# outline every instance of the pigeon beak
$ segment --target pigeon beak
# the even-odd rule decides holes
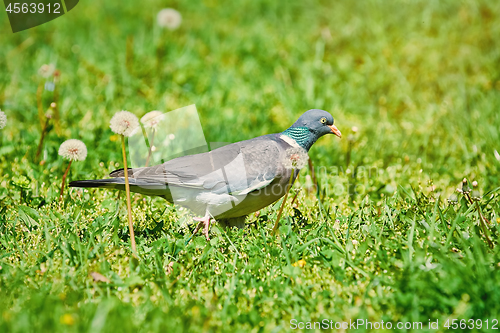
[[[340,138],[342,137],[342,135],[339,129],[334,125],[328,125],[328,126],[333,134],[334,134]]]

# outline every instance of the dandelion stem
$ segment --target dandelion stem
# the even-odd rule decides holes
[[[295,169],[292,169],[292,173],[290,177],[289,183],[288,183],[286,192],[278,213],[278,215],[271,234],[273,236],[276,234],[278,226],[287,198],[291,187],[292,181],[294,177]]]
[[[292,201],[290,205],[292,208],[297,198],[299,193],[300,193],[301,189],[299,189],[296,193],[292,200]]]
[[[134,232],[133,225],[131,210],[130,191],[128,175],[127,159],[126,155],[125,142],[125,136],[121,135],[122,145],[122,149],[124,164],[124,170],[125,184],[127,200],[127,205],[128,219],[130,236],[133,253],[136,254],[136,247],[135,236]]]
[[[40,81],[39,86],[38,84],[37,92],[36,96],[38,113],[40,125],[41,125],[43,131],[43,123],[45,116],[44,112],[43,111],[42,97],[44,85],[43,86],[43,81]]]
[[[146,160],[145,167],[148,167],[150,159],[152,154],[152,150],[154,143],[154,141],[156,130],[153,129],[151,141],[149,148],[148,155]]]
[[[469,195],[468,193],[464,192],[465,194],[465,196],[468,201],[472,206],[474,203],[472,199]]]
[[[54,112],[54,121],[55,129],[57,134],[60,135],[62,134],[60,123],[60,116],[58,100],[59,95],[58,90],[58,85],[56,85],[54,89],[54,102],[50,104]]]
[[[64,200],[63,199],[63,195],[64,189],[66,178],[71,166],[72,162],[72,160],[69,160],[69,163],[64,174],[62,178],[62,181],[60,193],[60,201]]]
[[[50,118],[48,117],[46,117],[46,119],[42,129],[42,131],[39,143],[36,154],[35,159],[36,162],[38,162],[41,151],[43,146],[43,142],[46,135],[48,131],[48,125]]]

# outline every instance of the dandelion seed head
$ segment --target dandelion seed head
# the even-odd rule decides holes
[[[43,64],[38,71],[38,74],[45,78],[47,78],[51,76],[55,71],[55,65],[53,64]]]
[[[119,111],[111,118],[110,123],[110,127],[113,132],[117,134],[126,136],[126,137],[130,136],[133,132],[139,125],[139,120],[135,115],[130,112],[126,111]]]
[[[307,152],[304,148],[300,147],[294,147],[286,150],[284,158],[282,160],[283,165],[287,169],[301,169],[307,164],[309,157]]]
[[[157,15],[157,23],[160,27],[169,29],[170,30],[174,30],[178,28],[181,24],[182,22],[182,17],[180,13],[176,10],[171,8],[166,8],[161,10],[160,10]]]
[[[144,127],[149,128],[156,129],[158,125],[163,119],[163,113],[160,111],[154,110],[156,111],[151,111],[144,115],[140,120]]]
[[[7,117],[5,113],[4,112],[0,110],[0,129],[3,129],[6,125],[7,121]]]
[[[71,139],[64,141],[61,145],[59,149],[58,154],[64,158],[73,161],[82,161],[86,159],[87,153],[87,149],[85,145],[82,141],[75,139]]]

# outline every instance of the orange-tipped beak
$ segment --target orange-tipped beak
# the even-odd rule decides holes
[[[328,126],[331,130],[331,132],[340,138],[342,137],[342,135],[339,129],[334,125],[328,125]]]

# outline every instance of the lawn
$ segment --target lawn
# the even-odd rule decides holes
[[[311,324],[314,330],[369,332],[390,322],[394,331],[442,332],[467,327],[475,332],[500,328],[500,246],[500,1],[425,0],[307,1],[240,0],[236,1],[150,1],[81,1],[72,11],[42,26],[12,34],[6,13],[0,16],[0,108],[7,116],[6,126],[0,130],[0,332],[285,332]],[[171,111],[195,103],[207,143],[235,142],[285,130],[308,108],[329,110],[344,137],[323,136],[309,152],[316,177],[305,167],[289,195],[277,237],[270,234],[282,200],[249,217],[246,229],[223,229],[213,224],[208,242],[200,233],[188,242],[194,227],[188,212],[159,199],[136,194],[131,196],[139,259],[132,258],[125,195],[114,191],[66,189],[63,202],[58,200],[62,176],[69,162],[57,155],[60,144],[70,138],[83,140],[89,150],[86,160],[73,163],[67,180],[98,179],[123,166],[119,139],[108,126],[113,113],[125,109],[140,117],[152,110]],[[155,15],[167,6],[182,13],[182,23],[176,31],[158,27]],[[320,187],[316,193],[310,184],[315,177]],[[357,321],[361,325],[340,326]]]

